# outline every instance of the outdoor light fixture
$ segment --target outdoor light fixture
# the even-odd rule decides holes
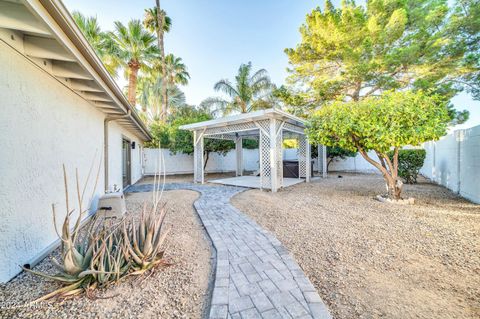
[[[135,149],[136,143],[135,142],[131,142],[131,148],[134,149]]]

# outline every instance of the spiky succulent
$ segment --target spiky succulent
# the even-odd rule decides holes
[[[166,214],[165,208],[159,208],[156,204],[150,209],[145,205],[138,219],[132,218],[130,223],[124,223],[123,233],[128,254],[133,264],[134,274],[140,274],[155,267],[163,262],[163,258],[165,250],[164,244],[170,229],[163,230],[163,227]]]
[[[132,216],[118,221],[114,221],[94,216],[89,222],[88,228],[81,237],[80,232],[82,220],[88,210],[82,207],[85,192],[93,167],[93,163],[82,191],[80,189],[78,171],[76,171],[76,186],[79,213],[75,223],[71,229],[70,221],[75,209],[70,209],[69,200],[68,183],[65,165],[63,169],[66,204],[66,213],[63,223],[61,235],[57,229],[55,205],[52,205],[53,219],[55,230],[61,241],[61,262],[52,259],[53,264],[60,271],[55,275],[50,275],[24,268],[24,270],[61,283],[62,287],[34,301],[36,302],[55,297],[66,297],[75,295],[85,292],[88,296],[92,290],[98,287],[104,287],[128,275],[139,275],[161,264],[165,264],[163,258],[165,247],[165,241],[170,229],[163,230],[166,211],[163,207],[158,207],[163,189],[159,190],[160,180],[155,176],[155,188],[151,208],[146,204],[137,219]],[[101,165],[100,161],[92,197],[95,192]]]

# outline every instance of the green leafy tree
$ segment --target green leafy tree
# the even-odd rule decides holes
[[[343,102],[339,101],[326,105],[314,113],[310,120],[307,131],[308,136],[311,141],[324,145],[338,147],[352,151],[357,151],[371,164],[381,172],[387,184],[389,197],[395,199],[401,199],[402,183],[398,175],[398,152],[404,146],[409,145],[416,146],[426,141],[438,139],[446,133],[447,126],[450,120],[445,99],[438,95],[427,94],[422,91],[408,91],[404,92],[385,92],[379,97],[370,97],[357,101]],[[372,150],[378,155],[378,161],[372,158],[366,153]],[[393,162],[388,155],[389,150],[393,150]]]
[[[459,84],[465,86],[467,90],[476,100],[480,100],[480,0],[457,0],[454,4],[453,12],[447,27],[449,33],[453,39],[450,45],[450,50],[458,50],[460,55],[463,55],[462,67],[472,71],[467,72],[461,77],[453,80]]]
[[[228,79],[223,79],[217,82],[214,87],[215,91],[224,93],[229,98],[213,97],[209,98],[202,102],[202,106],[212,108],[216,112],[220,112],[225,115],[232,113],[232,112],[245,113],[261,109],[269,108],[273,106],[270,102],[268,98],[272,91],[273,85],[265,69],[261,69],[252,74],[252,64],[250,61],[247,65],[242,63],[235,78],[235,83],[231,83]]]
[[[421,89],[430,92],[440,94],[449,99],[465,87],[457,80],[474,73],[479,68],[466,58],[470,49],[460,35],[459,29],[451,27],[451,11],[446,0],[368,0],[365,6],[356,4],[352,1],[342,1],[341,8],[335,8],[329,0],[325,2],[324,10],[317,8],[307,15],[306,22],[300,29],[302,41],[295,49],[285,49],[291,65],[290,91],[304,99],[304,105],[316,108],[324,103],[340,99],[357,101],[372,96],[377,96],[386,90]],[[455,111],[453,106],[449,105],[450,118],[465,121],[469,113]],[[467,24],[462,20],[461,25]],[[472,21],[465,16],[465,20]]]
[[[128,79],[128,101],[134,106],[136,105],[137,83],[138,73],[141,68],[149,67],[154,59],[158,58],[158,48],[155,44],[156,39],[155,36],[144,28],[140,20],[131,20],[126,26],[117,20],[115,23],[115,30],[108,33],[114,46],[113,53],[115,57],[126,71],[126,75]]]

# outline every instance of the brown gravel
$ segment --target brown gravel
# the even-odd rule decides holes
[[[211,274],[211,252],[209,242],[192,205],[198,196],[197,192],[177,190],[165,192],[163,199],[167,204],[168,213],[166,223],[173,224],[173,231],[169,237],[169,247],[165,256],[174,265],[154,272],[149,277],[129,278],[108,289],[98,291],[97,296],[111,298],[91,300],[83,296],[68,300],[42,303],[37,307],[26,307],[13,310],[0,310],[0,318],[198,318],[202,317],[209,297],[209,285]],[[21,305],[33,300],[58,287],[57,285],[31,274],[23,273],[5,285],[0,286],[0,304]],[[127,195],[127,210],[134,212],[139,210],[145,200],[151,199],[151,192]],[[52,264],[48,257],[34,268],[37,270],[52,272]],[[58,255],[58,249],[52,255]]]
[[[261,225],[274,233],[294,255],[301,266],[312,281],[336,318],[480,318],[480,207],[458,197],[445,188],[429,183],[423,179],[416,185],[407,185],[404,196],[416,197],[417,201],[413,206],[381,203],[373,199],[375,195],[385,192],[381,176],[342,174],[344,178],[337,178],[337,174],[310,184],[300,184],[275,194],[258,190],[251,190],[235,196],[232,201],[235,206],[249,215]]]

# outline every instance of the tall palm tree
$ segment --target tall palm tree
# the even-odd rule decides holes
[[[157,7],[155,7],[151,8],[145,9],[145,11],[143,23],[146,28],[153,33],[157,33],[158,23],[157,14],[158,10]],[[161,10],[161,14],[163,18],[163,21],[162,26],[163,32],[167,33],[170,32],[172,24],[172,19],[168,16],[164,10]]]
[[[146,23],[153,20],[152,18],[155,13],[156,20],[154,23],[150,22],[148,27],[155,29],[157,35],[158,47],[160,52],[161,66],[162,75],[165,76],[166,75],[166,71],[164,41],[164,32],[168,32],[171,27],[171,20],[169,17],[167,20],[166,12],[160,8],[160,0],[155,0],[156,4],[154,8],[146,11],[146,15],[150,17]],[[168,97],[167,86],[164,84],[163,89],[162,115],[163,115],[162,121],[166,121],[166,117],[168,106]]]
[[[154,35],[147,31],[143,26],[140,20],[130,20],[126,26],[117,20],[115,23],[115,30],[109,33],[111,40],[114,45],[114,54],[125,70],[128,78],[128,100],[134,107],[136,103],[136,92],[138,73],[141,68],[148,67],[154,59],[158,58],[158,48],[155,44],[156,39]]]
[[[72,15],[76,23],[89,43],[96,52],[99,57],[102,61],[109,73],[116,77],[119,64],[111,52],[111,42],[110,42],[106,32],[102,31],[100,26],[96,17],[88,17],[77,11],[73,11]]]
[[[255,110],[268,108],[272,106],[268,98],[272,91],[273,85],[265,69],[261,69],[252,74],[252,65],[250,61],[247,65],[242,63],[235,78],[235,83],[233,84],[227,79],[223,79],[217,82],[214,87],[215,91],[224,93],[229,99],[227,100],[220,97],[212,97],[207,99],[202,102],[203,107],[213,108],[215,112],[219,111],[226,115],[233,112],[244,113],[250,112]]]

